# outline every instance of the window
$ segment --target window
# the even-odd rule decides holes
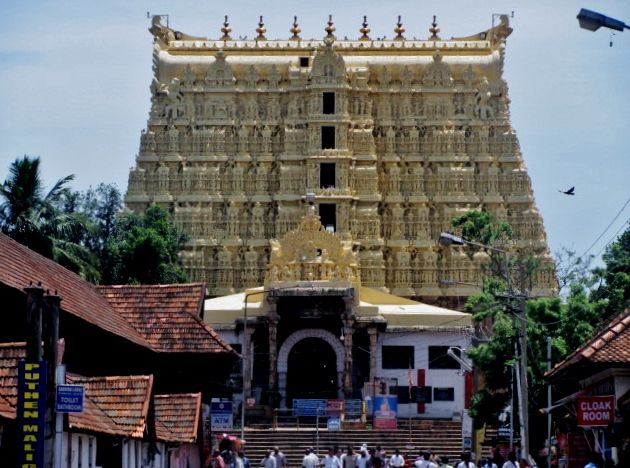
[[[403,404],[413,402],[413,394],[410,400],[410,386],[391,386],[390,389],[390,394],[397,395],[397,399],[399,404]]]
[[[335,149],[335,126],[321,126],[321,149]]]
[[[447,346],[428,346],[429,360],[429,369],[460,369],[460,364],[447,354],[449,347]],[[459,352],[456,348],[454,351],[459,354]]]
[[[435,387],[433,390],[433,401],[454,401],[454,388],[452,387],[444,388],[446,387]]]
[[[320,188],[335,188],[336,178],[335,173],[336,165],[335,163],[320,163]]]
[[[382,346],[382,369],[405,369],[414,368],[414,346]]]
[[[321,223],[327,231],[336,232],[336,204],[319,204],[319,212]]]
[[[300,67],[304,68],[309,66],[309,57],[299,57],[299,63]]]
[[[323,114],[335,114],[335,93],[333,92],[323,92]]]

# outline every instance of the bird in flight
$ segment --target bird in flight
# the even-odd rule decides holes
[[[572,187],[565,191],[561,190],[558,191],[566,195],[570,195],[571,196],[575,195],[575,187]]]

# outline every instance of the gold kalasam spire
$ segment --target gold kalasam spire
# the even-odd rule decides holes
[[[432,27],[428,30],[432,35],[428,38],[431,40],[440,40],[440,38],[437,34],[441,31],[440,30],[437,26],[438,26],[435,15],[433,15],[433,22],[431,23]]]
[[[358,39],[361,41],[368,41],[372,39],[368,36],[371,30],[368,26],[367,20],[367,16],[363,16],[363,21],[362,26],[359,31],[363,35]]]
[[[394,29],[394,31],[396,35],[393,40],[403,40],[406,38],[402,35],[405,31],[405,29],[401,21],[401,17],[402,16],[398,15],[398,20]]]
[[[289,40],[301,40],[301,38],[298,34],[302,31],[300,30],[297,20],[297,16],[294,16],[294,20],[291,28],[290,31],[292,35]]]
[[[335,38],[334,34],[333,34],[336,29],[333,24],[334,24],[332,20],[332,16],[330,13],[329,17],[325,31],[327,32],[327,36],[325,37],[331,38]]]
[[[265,37],[266,28],[264,27],[263,16],[261,15],[260,14],[258,26],[256,29],[257,34],[258,32],[258,37],[257,35],[256,40],[261,41],[267,40],[266,35]]]
[[[225,14],[223,26],[221,29],[222,34],[223,32],[223,37],[222,35],[221,40],[227,41],[228,40],[232,40],[230,33],[232,30],[229,25],[228,16],[226,15]]]

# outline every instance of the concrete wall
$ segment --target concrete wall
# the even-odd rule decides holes
[[[383,369],[382,362],[382,346],[414,346],[414,363],[415,367],[412,371],[412,384],[417,385],[417,369],[425,369],[425,385],[433,387],[454,387],[454,401],[443,401],[430,403],[425,405],[425,412],[421,415],[427,417],[452,418],[454,413],[462,414],[464,410],[465,379],[462,371],[453,369],[429,369],[429,346],[456,346],[463,349],[469,347],[469,338],[460,333],[410,332],[398,333],[386,332],[379,335],[377,358],[377,377],[397,379],[400,386],[408,386],[408,369]],[[417,404],[401,404],[398,410],[399,417],[418,416]]]

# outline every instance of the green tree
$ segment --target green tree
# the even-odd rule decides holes
[[[594,279],[597,285],[592,293],[592,298],[606,301],[604,313],[607,318],[619,313],[629,306],[630,300],[630,226],[619,237],[616,241],[607,246],[602,257],[605,267],[594,269]]]
[[[98,279],[97,261],[91,251],[74,240],[87,228],[83,218],[74,214],[65,212],[59,208],[62,199],[69,191],[68,184],[75,176],[70,175],[58,180],[49,191],[45,194],[40,172],[40,158],[25,156],[15,160],[10,166],[9,175],[0,188],[0,229],[15,240],[91,280]]]
[[[620,312],[628,302],[630,263],[630,229],[606,249],[605,268],[589,271],[590,258],[580,258],[566,249],[559,257],[558,275],[559,283],[567,292],[558,297],[536,298],[527,300],[525,318],[515,312],[515,304],[506,296],[507,276],[501,253],[489,251],[494,260],[486,270],[481,293],[468,298],[466,309],[473,314],[481,333],[479,342],[467,353],[484,376],[485,387],[474,395],[471,413],[477,424],[496,424],[499,416],[511,398],[511,365],[516,362],[514,345],[517,339],[521,321],[526,320],[528,343],[528,375],[531,448],[542,442],[544,431],[536,431],[537,424],[544,424],[537,409],[547,406],[544,375],[547,368],[547,337],[552,339],[552,363],[557,363],[592,337],[613,311]],[[453,224],[467,239],[495,246],[503,234],[502,248],[507,248],[514,260],[509,265],[510,278],[523,274],[527,276],[537,268],[534,252],[509,250],[509,228],[500,226],[492,216],[472,212],[454,220]],[[527,293],[528,281],[516,281],[518,293]]]
[[[144,214],[127,213],[118,217],[113,236],[108,239],[104,250],[107,261],[102,265],[103,283],[110,284],[143,284],[174,283],[187,281],[187,277],[181,266],[179,254],[183,247],[186,239],[171,222],[167,211],[157,206],[150,206]]]

